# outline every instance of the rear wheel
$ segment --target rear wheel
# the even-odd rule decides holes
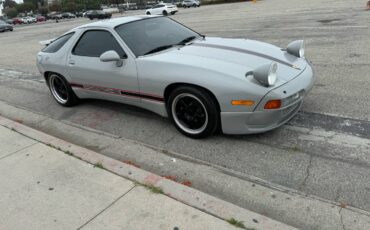
[[[60,105],[68,107],[74,105],[78,102],[78,98],[72,90],[72,89],[68,82],[60,75],[53,73],[52,72],[47,79],[49,88],[54,98]]]
[[[170,95],[167,105],[169,116],[178,130],[186,136],[197,139],[206,137],[212,134],[217,130],[219,123],[219,113],[217,103],[204,89],[186,86],[182,86],[175,89]]]
[[[149,12],[145,13],[148,15],[151,15],[151,13]]]

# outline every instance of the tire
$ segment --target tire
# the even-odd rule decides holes
[[[196,7],[196,4],[193,4],[193,7]]]
[[[209,93],[203,89],[194,87],[182,86],[173,90],[170,95],[167,102],[167,109],[170,119],[178,130],[186,136],[196,139],[204,138],[213,134],[218,129],[220,121],[220,114],[217,103]]]
[[[164,16],[167,16],[168,14],[169,13],[165,10],[162,12]]]
[[[58,74],[52,73],[48,76],[47,81],[51,94],[57,102],[59,104],[63,106],[68,107],[72,106],[78,103],[78,98],[73,91],[70,85],[65,79],[64,77]]]
[[[146,15],[151,15],[151,13],[149,12],[147,12]]]
[[[13,31],[13,28],[10,28],[10,31]]]
[[[171,12],[171,15],[175,15],[176,12]]]

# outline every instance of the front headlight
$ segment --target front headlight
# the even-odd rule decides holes
[[[277,64],[274,62],[272,62],[272,63],[264,65],[261,66],[257,68],[252,72],[249,72],[245,75],[253,75],[254,78],[263,85],[269,87],[269,86],[273,86],[276,83],[277,79]]]
[[[275,84],[277,80],[277,64],[275,63],[271,63],[270,66],[268,77],[268,85],[271,86]]]
[[[304,40],[296,40],[298,41],[294,41],[289,44],[288,44],[287,48],[287,52],[297,57],[303,58],[305,54],[305,45]]]

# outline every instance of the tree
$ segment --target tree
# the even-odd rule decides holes
[[[101,9],[100,4],[101,4],[100,0],[86,0],[85,5],[87,10],[97,10]]]
[[[77,11],[81,11],[85,9],[83,8],[85,8],[83,4],[77,4]]]
[[[36,9],[36,6],[33,4],[29,2],[25,2],[27,3],[18,4],[17,7],[18,12],[24,13],[28,12],[33,11]]]
[[[6,14],[8,18],[13,18],[17,16],[18,14],[18,12],[16,8],[6,8],[5,10],[4,8],[4,13]]]
[[[55,2],[53,3],[49,6],[49,10],[52,11],[57,11],[57,12],[61,11],[62,7],[61,6],[58,2]]]
[[[39,4],[39,0],[23,0],[23,3],[26,4],[31,5],[31,4],[36,8],[37,8]]]
[[[15,1],[11,0],[5,0],[3,4],[3,7],[6,8],[14,8],[18,5],[17,4]]]
[[[39,8],[39,12],[40,14],[45,16],[46,15],[48,14],[48,8],[45,6],[43,6]]]
[[[66,12],[74,12],[77,10],[77,6],[76,3],[72,2],[68,2],[64,4],[62,8],[63,11]]]

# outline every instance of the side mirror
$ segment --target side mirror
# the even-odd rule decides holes
[[[111,62],[115,61],[117,66],[117,67],[121,67],[123,65],[123,61],[116,51],[113,50],[107,51],[100,55],[100,61],[105,62]]]

